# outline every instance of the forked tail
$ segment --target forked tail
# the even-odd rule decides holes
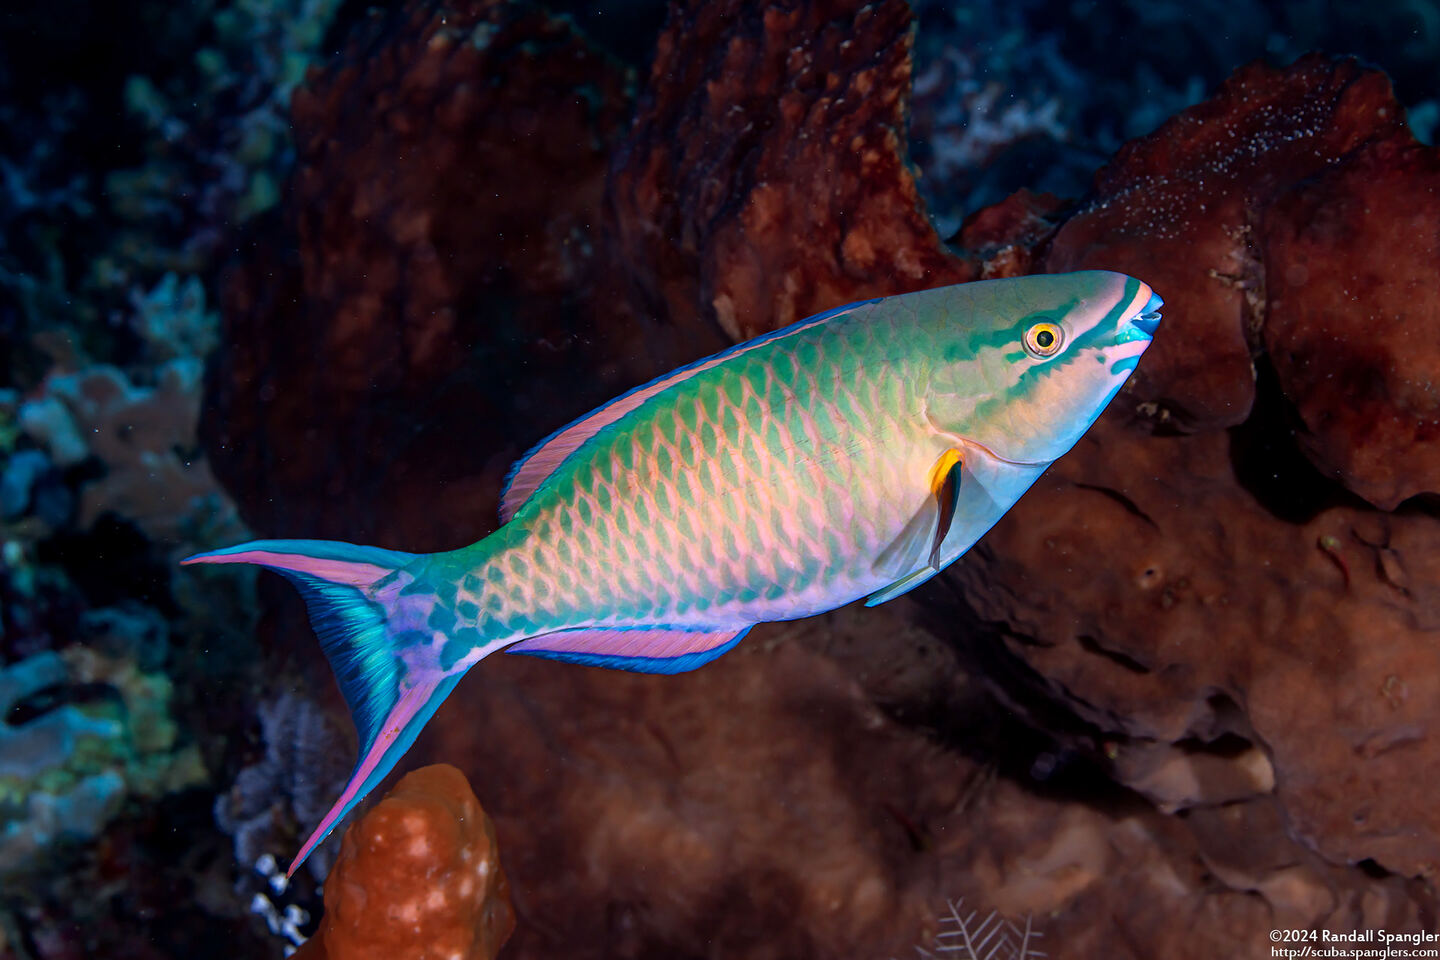
[[[181,563],[242,563],[259,565],[283,574],[297,586],[306,603],[312,625],[335,673],[359,735],[361,756],[341,795],[306,842],[286,872],[290,875],[348,812],[392,769],[474,660],[442,664],[442,644],[432,626],[438,619],[454,624],[453,610],[425,580],[421,555],[332,541],[268,539],[192,556]]]

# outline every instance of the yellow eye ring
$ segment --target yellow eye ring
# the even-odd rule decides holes
[[[1059,352],[1063,344],[1064,334],[1063,328],[1054,323],[1042,321],[1034,324],[1024,333],[1024,348],[1031,355],[1040,359],[1045,359],[1053,356]]]

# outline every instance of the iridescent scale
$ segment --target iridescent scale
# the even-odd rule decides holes
[[[920,416],[926,360],[914,325],[898,325],[864,309],[747,352],[674,385],[577,450],[523,507],[509,526],[525,533],[486,564],[485,614],[511,635],[585,626],[618,625],[720,626],[811,615],[865,595],[886,581],[872,571],[873,560],[917,508],[902,491],[913,490],[939,449]]]

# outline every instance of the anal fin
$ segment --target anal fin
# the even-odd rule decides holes
[[[672,674],[692,670],[720,656],[737,645],[752,625],[688,629],[670,626],[654,626],[566,630],[525,639],[507,648],[506,652],[540,657],[573,663],[639,672]]]

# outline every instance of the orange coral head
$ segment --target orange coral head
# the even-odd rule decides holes
[[[386,797],[345,833],[338,858],[325,884],[326,911],[320,929],[301,955],[310,960],[491,960],[513,931],[515,921],[506,880],[499,861],[494,828],[459,769],[440,763],[407,774]]]

